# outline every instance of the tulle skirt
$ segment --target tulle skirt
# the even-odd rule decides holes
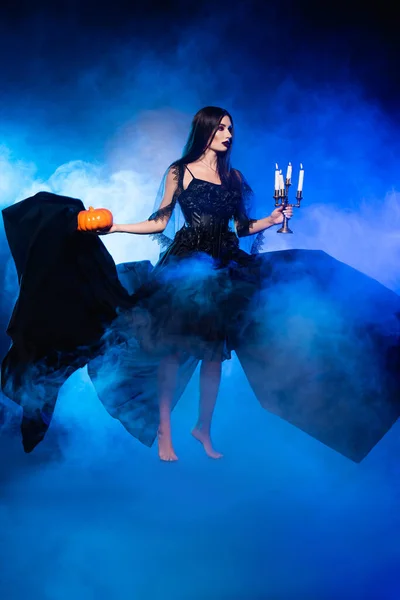
[[[231,358],[231,353],[238,339],[243,333],[255,304],[260,285],[260,263],[256,256],[251,256],[241,251],[236,247],[216,258],[203,251],[182,242],[182,236],[172,244],[156,266],[149,278],[132,297],[133,304],[132,319],[135,335],[143,348],[160,354],[171,353],[184,353],[201,360],[225,360]]]

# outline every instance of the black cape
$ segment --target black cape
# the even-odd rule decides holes
[[[7,331],[13,343],[2,364],[2,388],[4,393],[24,408],[22,427],[24,446],[28,452],[43,438],[50,422],[59,389],[65,380],[78,368],[84,365],[98,350],[99,341],[104,330],[115,317],[117,307],[129,305],[129,296],[119,281],[114,262],[97,235],[81,235],[77,230],[77,213],[85,208],[80,200],[42,192],[3,210],[4,228],[17,271],[20,290]]]

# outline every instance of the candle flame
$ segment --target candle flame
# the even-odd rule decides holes
[[[276,170],[280,169],[278,168],[278,164],[276,162]]]
[[[303,170],[303,165],[304,164],[300,163],[300,169]]]

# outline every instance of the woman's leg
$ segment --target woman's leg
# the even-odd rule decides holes
[[[200,393],[199,414],[197,423],[192,433],[195,438],[203,444],[206,454],[212,458],[221,458],[223,455],[215,451],[212,445],[211,438],[211,426],[212,418],[218,394],[221,377],[221,361],[202,361],[200,373]]]
[[[158,372],[159,402],[159,410],[160,422],[158,434],[158,450],[160,459],[166,461],[174,461],[178,460],[173,448],[171,430],[171,407],[177,383],[177,376],[179,365],[179,357],[174,354],[164,357],[161,361]]]

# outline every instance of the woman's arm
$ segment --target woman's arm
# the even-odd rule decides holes
[[[113,224],[108,233],[115,233],[115,232],[136,234],[141,235],[161,233],[165,230],[171,216],[174,206],[174,195],[178,184],[172,167],[170,168],[166,177],[165,188],[163,198],[158,211],[150,216],[148,220],[137,223],[129,224]]]
[[[105,233],[128,233],[142,235],[158,233],[163,232],[168,222],[168,219],[163,226],[163,221],[152,221],[146,220],[146,221],[130,224],[113,224],[111,228]]]

